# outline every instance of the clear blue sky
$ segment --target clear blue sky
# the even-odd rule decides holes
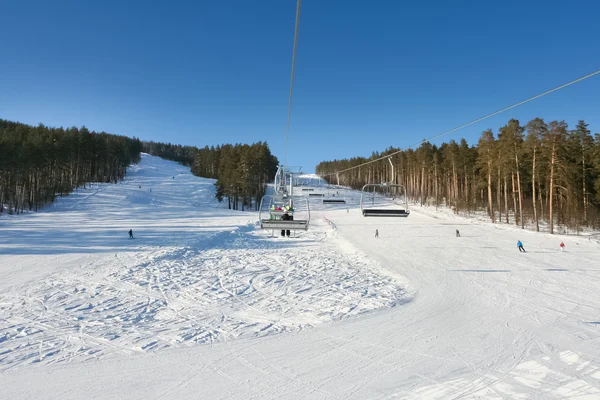
[[[21,1],[3,2],[0,29],[0,118],[53,126],[79,126],[151,140],[200,146],[265,140],[283,163],[287,107],[296,0],[166,1]],[[600,1],[381,1],[303,0],[288,159],[289,165],[301,165],[310,173],[319,161],[370,154],[390,146],[404,147],[561,84],[600,69]],[[600,132],[600,75],[434,142],[464,137],[474,144],[483,129],[499,127],[513,117],[525,122],[533,118],[564,119],[573,127],[579,118],[588,121],[593,132]]]

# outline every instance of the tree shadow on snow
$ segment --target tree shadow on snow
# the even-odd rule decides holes
[[[298,237],[283,238],[276,236],[272,238],[268,235],[256,234],[255,224],[246,225],[219,223],[219,217],[211,216],[217,220],[213,224],[198,226],[194,220],[186,220],[174,214],[173,219],[163,216],[155,220],[148,216],[144,219],[123,219],[113,226],[109,226],[100,219],[82,219],[78,216],[62,218],[60,223],[53,223],[48,221],[24,220],[8,229],[0,229],[0,254],[23,255],[52,255],[74,253],[102,253],[139,251],[140,247],[163,246],[189,247],[193,250],[224,249],[282,249],[301,246],[319,241],[314,237],[298,231]],[[134,239],[129,239],[128,233],[129,229],[133,230]]]
[[[91,227],[62,230],[59,225],[57,228],[31,231],[15,229],[6,229],[1,231],[0,246],[0,253],[16,255],[51,255],[71,253],[96,253],[129,252],[139,251],[141,246],[179,246],[187,242],[189,238],[197,235],[201,238],[209,239],[213,236],[235,228],[238,226],[212,226],[208,229],[199,229],[195,232],[188,230],[182,232],[175,228],[162,227],[133,229],[134,240],[128,237],[128,227],[108,228],[97,228]]]

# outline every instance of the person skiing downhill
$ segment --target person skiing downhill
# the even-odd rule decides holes
[[[376,229],[375,234],[375,238],[379,238],[379,234],[378,229]]]
[[[560,248],[560,250],[562,253],[565,249],[565,245],[564,242],[561,241],[560,246],[559,244]]]
[[[134,239],[132,230],[130,229],[128,233],[129,233],[129,237],[130,239]]]
[[[519,240],[518,239],[517,246],[520,252],[526,252],[521,241]]]
[[[456,237],[460,237],[460,233],[458,229],[456,229]]]

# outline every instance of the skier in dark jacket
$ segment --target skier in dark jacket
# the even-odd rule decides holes
[[[130,239],[134,239],[132,230],[130,229],[128,233],[129,233],[129,237]]]
[[[286,212],[284,212],[284,213],[281,218],[283,219],[281,220],[287,221],[291,220],[291,216]],[[286,230],[282,229],[281,232],[281,236],[284,237],[285,237],[286,233]],[[290,236],[290,232],[291,231],[287,230],[287,236]]]
[[[520,240],[517,242],[517,246],[520,252],[526,252],[521,241]]]

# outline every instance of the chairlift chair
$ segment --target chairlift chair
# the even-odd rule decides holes
[[[396,184],[383,183],[381,184],[368,184],[364,185],[361,191],[361,200],[360,205],[363,216],[368,217],[372,216],[391,217],[408,217],[410,213],[408,203],[406,190],[404,186]]]
[[[339,189],[336,187],[328,187],[328,189],[327,198],[323,198],[322,203],[325,204],[346,204],[345,194],[341,195],[339,193]],[[334,194],[329,194],[332,190],[338,192]],[[345,193],[345,191],[342,192]]]
[[[269,229],[273,231],[276,230],[287,230],[294,231],[294,236],[296,230],[308,230],[310,219],[310,210],[308,200],[304,197],[298,196],[291,199],[266,195],[261,200],[259,208],[259,221],[261,229]],[[283,220],[282,217],[286,213],[295,219],[289,220]],[[292,210],[286,210],[286,206],[290,206]],[[268,211],[268,218],[264,217]]]

